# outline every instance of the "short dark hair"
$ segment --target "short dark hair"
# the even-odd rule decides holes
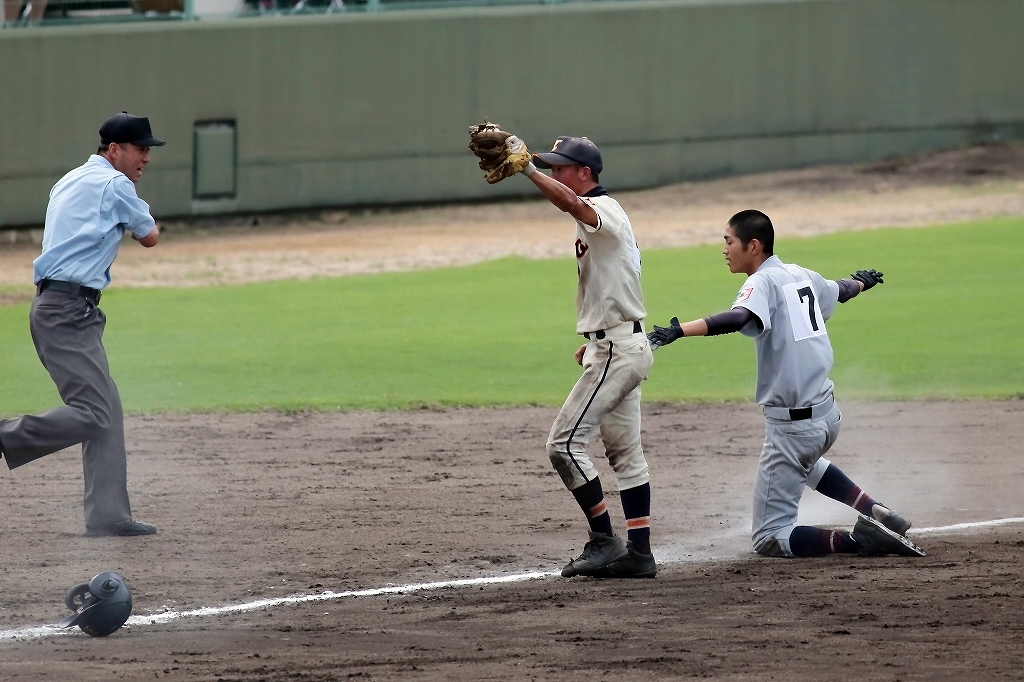
[[[122,142],[113,142],[101,141],[97,149],[97,154],[100,155],[105,153],[109,151],[111,146],[116,144],[120,149],[125,149],[129,146],[139,146],[134,143]]]
[[[774,239],[774,229],[770,218],[761,211],[751,209],[742,211],[732,216],[728,223],[745,250],[751,240],[756,239],[762,244],[763,253],[767,255],[773,255]]]

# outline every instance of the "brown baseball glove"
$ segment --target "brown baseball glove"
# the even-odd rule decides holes
[[[470,141],[469,148],[480,159],[479,167],[486,172],[486,181],[492,185],[523,170],[530,164],[532,156],[525,144],[515,136],[505,131],[498,124],[486,122],[469,127]]]

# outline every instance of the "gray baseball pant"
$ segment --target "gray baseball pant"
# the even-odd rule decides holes
[[[33,300],[30,315],[30,329],[38,356],[54,382],[65,405],[36,415],[27,415],[8,420],[0,420],[0,440],[10,469],[82,442],[84,478],[84,515],[87,528],[98,528],[132,518],[127,488],[127,470],[122,408],[118,391],[110,375],[106,354],[101,341],[106,321],[103,312],[89,299],[55,291],[44,291]]]
[[[840,432],[841,414],[838,404],[830,399],[832,407],[827,413],[818,418],[794,421],[766,418],[765,440],[758,464],[754,493],[752,538],[755,551],[762,555],[789,557],[793,556],[789,543],[790,535],[797,524],[798,508],[804,486],[816,487],[823,471],[815,471],[815,466],[836,441]]]

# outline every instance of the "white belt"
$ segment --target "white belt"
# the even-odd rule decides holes
[[[643,333],[643,329],[640,321],[627,321],[608,329],[589,332],[583,334],[589,341],[607,339],[611,341],[621,341],[629,338],[637,333]]]
[[[772,419],[788,421],[796,421],[810,419],[817,419],[825,416],[832,410],[834,403],[834,396],[830,394],[826,400],[818,404],[809,407],[795,408],[764,406],[763,411],[765,416]]]

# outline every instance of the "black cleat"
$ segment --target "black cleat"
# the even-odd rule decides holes
[[[634,549],[632,542],[626,542],[627,554],[602,568],[592,572],[585,573],[585,575],[598,578],[620,579],[629,578],[654,578],[657,573],[657,565],[653,553],[643,554]]]
[[[900,535],[905,536],[912,524],[908,519],[888,509],[888,514],[884,518],[879,520],[885,527]]]
[[[870,517],[861,514],[852,532],[853,539],[861,546],[860,554],[868,556],[879,556],[889,554],[905,556],[922,557],[927,556],[924,550],[903,536],[887,528],[880,522]]]
[[[568,563],[561,571],[562,577],[571,577],[583,574],[589,574],[627,555],[627,547],[621,538],[617,536],[610,536],[599,533],[589,532],[590,541],[587,542],[581,555]]]

